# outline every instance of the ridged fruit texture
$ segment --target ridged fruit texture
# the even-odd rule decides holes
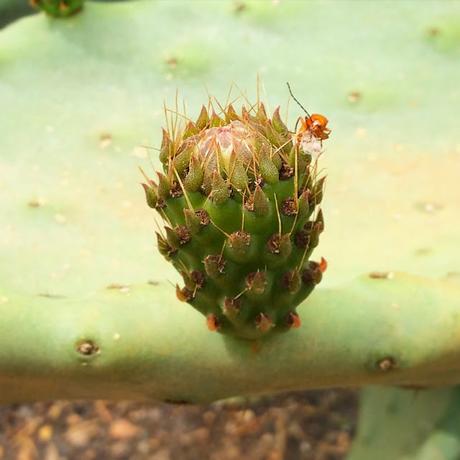
[[[239,115],[230,103],[218,116],[215,109],[203,107],[196,122],[188,121],[181,130],[173,120],[170,129],[164,130],[160,156],[164,171],[158,173],[158,181],[149,180],[143,184],[149,206],[157,210],[167,224],[162,233],[157,232],[158,248],[183,276],[184,286],[176,288],[177,298],[187,302],[206,316],[209,329],[253,339],[274,331],[281,331],[301,326],[295,309],[321,280],[326,264],[324,259],[319,263],[308,260],[324,228],[323,215],[319,207],[323,194],[324,177],[318,177],[317,155],[313,161],[308,147],[322,142],[308,130],[293,134],[281,120],[279,107],[270,119],[262,102],[248,110],[243,106]]]

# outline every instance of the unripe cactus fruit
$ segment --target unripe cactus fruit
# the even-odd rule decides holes
[[[157,233],[158,247],[162,255],[174,265],[184,278],[184,286],[176,289],[177,298],[190,304],[204,315],[209,329],[248,339],[255,339],[271,333],[300,327],[300,319],[295,310],[320,281],[327,265],[323,258],[319,264],[308,260],[324,228],[323,215],[319,208],[323,193],[324,177],[317,177],[317,159],[304,149],[303,134],[290,132],[281,119],[278,107],[270,119],[261,102],[248,111],[243,105],[240,116],[230,104],[220,114],[203,106],[196,122],[190,121],[179,129],[175,122],[171,130],[164,130],[160,153],[164,171],[157,173],[158,181],[148,179],[143,185],[148,205],[157,210],[166,223],[163,234]]]

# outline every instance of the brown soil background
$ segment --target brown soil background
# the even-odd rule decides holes
[[[344,460],[355,431],[357,403],[357,393],[350,391],[321,391],[294,393],[250,399],[235,399],[206,406],[155,404],[127,402],[114,403],[102,401],[90,402],[70,402],[62,401],[8,406],[0,407],[0,459],[29,460],[93,460],[118,459],[141,460],[281,460],[286,459],[319,460]]]

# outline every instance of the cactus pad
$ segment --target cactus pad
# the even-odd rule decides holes
[[[179,300],[186,301],[206,316],[208,328],[250,339],[262,336],[273,330],[280,331],[301,326],[295,309],[321,280],[326,264],[324,259],[319,263],[308,260],[324,227],[323,215],[319,207],[323,192],[324,177],[319,177],[317,155],[325,137],[304,122],[298,134],[290,132],[281,119],[279,108],[275,110],[272,119],[268,117],[263,103],[259,102],[248,110],[243,106],[239,115],[230,103],[218,113],[212,108],[203,107],[196,122],[189,121],[180,129],[176,120],[169,120],[169,129],[163,131],[160,159],[165,173],[158,172],[158,181],[148,180],[143,184],[148,205],[158,211],[167,224],[163,233],[157,233],[158,247],[161,253],[181,273],[185,286],[175,288]]]

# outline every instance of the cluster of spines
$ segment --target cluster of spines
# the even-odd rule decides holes
[[[157,233],[158,247],[163,256],[173,263],[184,279],[184,286],[176,289],[177,297],[195,307],[206,316],[208,328],[248,338],[254,338],[275,329],[280,330],[298,327],[301,321],[294,309],[320,281],[325,267],[324,259],[319,263],[307,261],[324,227],[323,214],[317,207],[322,198],[324,178],[317,180],[315,176],[316,165],[310,165],[311,158],[301,152],[281,119],[278,108],[270,120],[262,103],[257,105],[257,110],[248,111],[243,107],[241,115],[237,114],[231,105],[226,108],[222,117],[203,107],[196,122],[189,121],[181,133],[164,130],[160,153],[160,159],[164,166],[164,173],[157,172],[158,182],[148,180],[143,184],[149,206],[157,210],[168,224],[163,234]],[[215,168],[207,168],[208,157],[203,159],[197,146],[204,133],[211,128],[224,127],[237,120],[245,124],[251,137],[251,161],[245,163],[240,155],[233,151],[225,167],[219,167],[219,145],[213,145],[218,162]]]

